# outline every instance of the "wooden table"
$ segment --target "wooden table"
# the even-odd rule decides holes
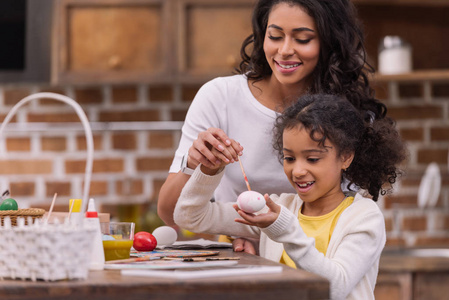
[[[176,299],[224,299],[265,300],[274,299],[278,300],[285,299],[328,299],[329,291],[329,283],[326,279],[302,270],[296,270],[283,265],[283,271],[279,273],[242,276],[222,277],[215,277],[203,279],[192,279],[184,280],[168,278],[161,278],[122,276],[120,272],[115,270],[91,271],[86,280],[59,281],[55,282],[8,280],[0,281],[0,299],[54,299],[75,300],[102,299],[106,300],[122,299],[126,300],[141,299],[159,299],[163,300]],[[240,256],[239,264],[266,265],[281,265],[263,258],[245,253],[236,253],[229,249],[220,249],[220,256]]]

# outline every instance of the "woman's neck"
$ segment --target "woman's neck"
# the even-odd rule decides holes
[[[304,83],[299,83],[295,85],[291,85],[287,86],[282,84],[273,77],[275,76],[271,76],[267,78],[257,82],[253,81],[249,81],[249,86],[250,90],[255,98],[263,105],[273,110],[278,112],[282,112],[285,108],[292,104],[300,96],[306,92],[307,88]]]

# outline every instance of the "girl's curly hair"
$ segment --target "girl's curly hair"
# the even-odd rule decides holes
[[[374,68],[367,62],[367,55],[364,43],[364,34],[361,24],[358,19],[356,9],[350,0],[259,0],[254,9],[252,19],[252,34],[244,40],[240,52],[242,60],[237,71],[241,74],[245,74],[249,80],[259,81],[271,75],[272,71],[266,59],[263,47],[269,15],[273,7],[280,3],[286,3],[290,5],[298,5],[315,20],[320,41],[320,56],[318,64],[312,76],[312,83],[309,93],[325,93],[343,96],[359,109],[374,111],[376,118],[383,118],[386,114],[386,106],[374,98],[374,91],[369,84],[368,74],[374,72]]]
[[[358,110],[350,103],[338,95],[318,94],[311,94],[300,97],[298,101],[288,108],[277,118],[274,129],[274,141],[273,145],[279,156],[281,162],[283,158],[283,132],[290,129],[305,128],[309,133],[311,138],[323,147],[327,139],[337,148],[337,155],[342,155],[354,153],[354,158],[349,168],[343,172],[342,177],[349,181],[348,189],[352,183],[369,192],[375,202],[378,198],[380,192],[383,196],[396,181],[397,176],[402,173],[397,167],[406,157],[406,149],[395,127],[395,122],[390,118],[375,119],[371,112]],[[386,183],[390,187],[383,187]]]

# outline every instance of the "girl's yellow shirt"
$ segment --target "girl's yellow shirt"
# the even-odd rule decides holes
[[[327,250],[328,245],[332,235],[333,231],[342,212],[349,206],[353,203],[355,197],[346,197],[339,205],[339,206],[329,213],[321,216],[306,216],[301,213],[301,208],[298,214],[298,220],[300,225],[307,236],[315,238],[315,246],[317,250],[325,255]],[[280,260],[280,262],[294,268],[296,268],[295,264],[287,254],[285,250],[284,250]]]

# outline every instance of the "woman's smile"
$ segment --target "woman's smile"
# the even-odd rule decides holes
[[[277,69],[282,73],[291,73],[297,70],[302,64],[301,62],[287,61],[278,61],[274,60],[276,64]]]

